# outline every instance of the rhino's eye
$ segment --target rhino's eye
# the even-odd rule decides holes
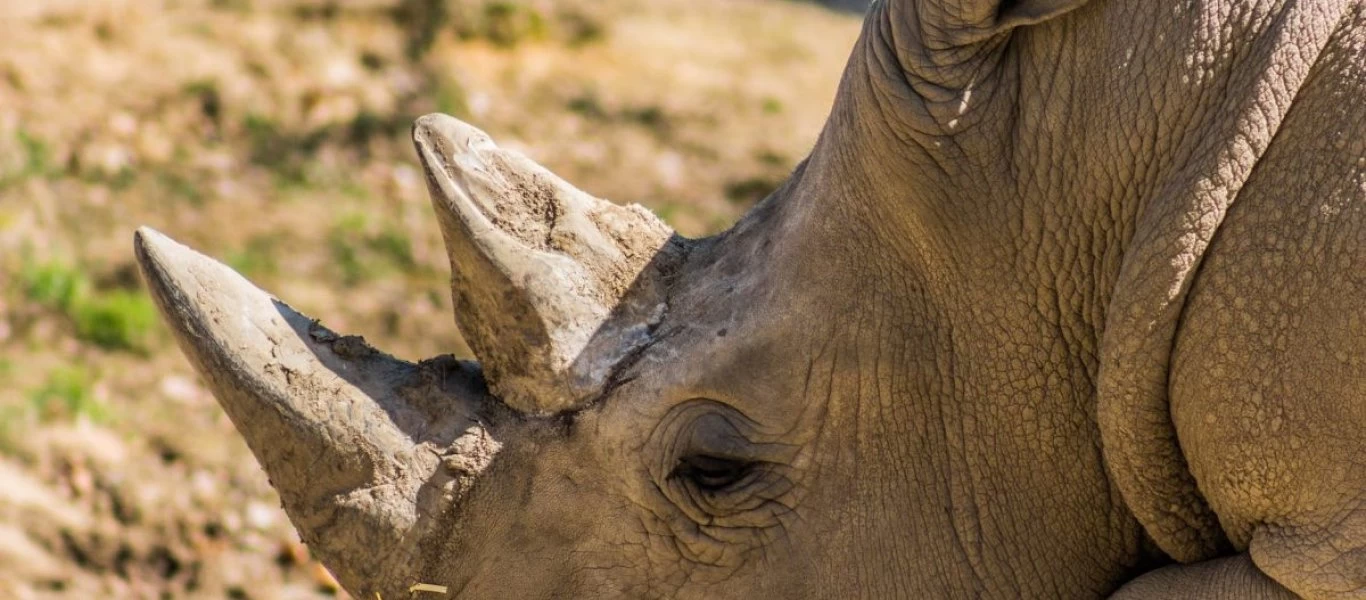
[[[708,455],[692,455],[682,458],[669,477],[688,481],[699,491],[712,493],[724,491],[735,486],[746,479],[754,471],[755,463],[747,461]]]

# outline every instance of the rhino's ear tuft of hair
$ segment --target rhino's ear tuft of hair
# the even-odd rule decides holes
[[[640,206],[619,206],[584,193],[516,151],[497,147],[483,131],[449,116],[436,114],[420,117],[413,128],[414,143],[426,174],[431,200],[437,213],[450,260],[455,319],[480,361],[493,392],[510,406],[524,413],[548,414],[576,408],[598,396],[618,360],[648,340],[647,332],[660,313],[663,280],[686,246],[659,218]]]

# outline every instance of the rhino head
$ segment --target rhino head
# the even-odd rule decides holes
[[[420,582],[444,585],[472,597],[539,597],[543,593],[601,595],[606,589],[628,595],[721,583],[782,553],[813,462],[823,410],[796,400],[830,383],[809,361],[829,350],[806,320],[827,311],[801,289],[827,283],[801,236],[783,233],[817,225],[774,205],[717,239],[688,241],[641,206],[624,207],[589,196],[513,150],[500,149],[482,131],[448,116],[431,114],[416,121],[413,137],[449,252],[456,321],[481,362],[467,363],[444,357],[413,364],[385,355],[356,337],[338,335],[256,288],[235,272],[147,228],[136,233],[136,252],[150,287],[185,352],[206,379],[268,473],[305,540],[357,597],[399,593]],[[773,355],[792,355],[796,360],[765,366]],[[803,340],[788,333],[804,329],[816,334]]]
[[[772,203],[726,234],[709,240],[685,240],[643,207],[615,205],[582,192],[515,151],[499,148],[481,130],[439,113],[418,119],[412,134],[449,252],[456,321],[481,362],[474,364],[443,357],[412,364],[383,354],[356,337],[336,334],[265,293],[231,270],[147,228],[137,232],[135,246],[146,280],[185,352],[205,378],[269,475],[304,539],[356,597],[397,596],[416,583],[440,584],[470,597],[650,595],[714,589],[771,560],[814,560],[794,551],[819,529],[793,536],[799,520],[839,522],[835,515],[802,515],[798,508],[813,491],[810,482],[822,470],[853,468],[817,460],[827,409],[805,399],[825,395],[841,369],[825,332],[809,320],[845,308],[803,291],[833,284],[803,228],[829,228],[818,216]],[[763,586],[793,587],[776,578]]]
[[[787,182],[725,234],[685,240],[644,209],[599,201],[451,116],[423,116],[412,131],[449,253],[456,320],[480,363],[437,358],[412,365],[326,329],[214,262],[148,229],[137,233],[137,258],[168,322],[265,469],[304,540],[356,598],[399,598],[418,583],[439,585],[461,598],[1091,597],[1105,594],[1158,560],[1196,561],[1226,553],[1230,543],[1187,473],[1166,406],[1167,362],[1186,290],[1215,227],[1280,121],[1308,69],[1299,49],[1323,47],[1335,21],[1303,2],[1229,12],[1221,3],[1055,0],[888,0],[873,5],[820,140]],[[1226,49],[1232,39],[1253,40],[1236,53]]]

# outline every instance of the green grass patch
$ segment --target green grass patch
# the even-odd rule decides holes
[[[45,263],[26,262],[20,273],[26,296],[30,301],[65,311],[71,307],[78,298],[88,293],[89,281],[85,275],[72,265],[54,261]]]
[[[18,156],[0,163],[0,188],[8,187],[31,178],[42,178],[51,176],[60,171],[56,167],[52,158],[52,153],[46,142],[35,135],[23,129],[19,129],[15,134],[14,142],[17,147]]]
[[[274,175],[277,188],[287,188],[310,185],[311,158],[327,140],[329,133],[325,128],[303,133],[288,131],[275,120],[259,114],[248,114],[243,118],[242,129],[246,138],[249,160],[254,164],[267,169]]]
[[[549,29],[544,15],[538,10],[520,3],[505,1],[492,1],[485,4],[482,11],[473,21],[476,27],[461,32],[462,37],[482,37],[497,45],[510,48],[526,41],[536,41],[546,39]]]
[[[662,133],[668,129],[669,123],[666,115],[662,108],[655,106],[645,106],[643,107],[633,107],[623,110],[622,114],[623,118],[641,125],[658,133]]]
[[[609,118],[609,114],[602,104],[598,94],[593,90],[588,90],[583,93],[569,99],[566,106],[569,111],[580,115],[587,119],[598,120],[605,120]]]
[[[559,28],[562,29],[567,42],[572,47],[578,47],[598,42],[606,38],[607,34],[606,25],[602,19],[593,15],[571,8],[560,11],[558,16]]]
[[[371,143],[375,139],[392,139],[405,135],[411,127],[411,120],[408,115],[398,114],[391,114],[381,115],[368,110],[361,110],[345,128],[345,141],[354,146],[363,147]]]
[[[661,107],[653,105],[637,106],[628,106],[612,111],[604,105],[596,91],[590,89],[569,99],[565,105],[568,110],[589,120],[607,122],[631,123],[643,127],[660,136],[667,136],[672,128],[672,124],[668,114]]]
[[[401,0],[393,10],[392,17],[403,31],[405,42],[405,53],[410,60],[417,60],[424,56],[432,47],[442,31],[448,26],[451,12],[446,0]]]
[[[671,223],[680,213],[683,208],[679,203],[665,201],[657,206],[653,207],[653,211],[659,218],[667,223]]]
[[[264,276],[270,276],[278,273],[278,265],[275,259],[276,238],[265,236],[257,236],[248,240],[242,248],[228,253],[225,262],[235,270],[249,277]]]
[[[324,147],[336,147],[353,152],[352,158],[362,161],[367,160],[375,142],[401,139],[405,137],[411,126],[411,116],[404,113],[378,113],[363,109],[353,119],[330,123],[307,129],[291,129],[269,117],[257,114],[248,114],[242,120],[239,131],[244,140],[249,162],[270,171],[277,189],[281,193],[297,189],[314,189],[333,186],[348,179],[349,175],[318,160],[317,156]]]
[[[72,366],[63,366],[50,371],[44,383],[37,388],[30,391],[28,395],[28,408],[40,422],[73,421],[84,417],[95,424],[108,422],[110,415],[106,406],[95,398],[92,390],[94,381],[93,375],[87,368]]]
[[[84,181],[105,186],[116,192],[121,192],[130,189],[138,180],[138,173],[129,167],[122,167],[118,171],[111,173],[96,169],[86,170],[81,173],[81,177]]]
[[[775,177],[753,176],[728,183],[725,187],[725,194],[727,199],[734,204],[742,206],[747,206],[755,203],[765,198],[782,184],[783,180]]]
[[[75,326],[78,337],[107,349],[126,350],[144,352],[150,348],[151,337],[158,322],[157,312],[152,302],[143,293],[124,290],[111,290],[97,295],[93,295],[76,304],[68,314]]]
[[[769,167],[786,167],[789,162],[788,158],[779,152],[770,150],[761,150],[755,153],[756,160]]]
[[[246,138],[250,160],[255,164],[274,170],[285,171],[287,161],[291,163],[294,140],[288,139],[278,124],[270,118],[255,113],[244,116],[242,128]]]
[[[449,78],[444,78],[436,86],[434,97],[437,111],[443,113],[461,118],[469,118],[470,112],[467,92],[458,82]]]
[[[210,5],[213,9],[218,10],[243,13],[250,12],[253,8],[251,0],[211,0]]]
[[[605,22],[597,15],[570,7],[555,7],[523,0],[401,0],[391,13],[394,20],[404,31],[406,55],[413,60],[421,59],[447,31],[462,40],[485,40],[499,47],[512,48],[524,43],[556,39],[573,48],[599,41],[606,37]]]
[[[156,172],[156,178],[159,186],[165,190],[166,194],[170,197],[183,200],[193,206],[203,206],[206,194],[205,190],[201,188],[202,180],[196,180],[186,174],[172,170],[161,170]]]
[[[367,71],[376,72],[383,70],[386,65],[387,61],[384,56],[374,51],[367,50],[360,53],[359,60],[362,65]]]
[[[34,174],[45,174],[53,171],[50,150],[45,142],[22,129],[17,132],[16,136],[25,156],[25,171]]]
[[[393,225],[374,226],[363,213],[352,213],[341,217],[333,225],[327,237],[328,246],[343,283],[349,286],[394,273],[412,273],[419,269],[412,252],[411,241],[406,234]]]
[[[217,82],[210,79],[191,81],[182,88],[186,94],[198,99],[202,114],[216,126],[221,124],[224,102]]]
[[[148,351],[158,322],[157,310],[151,300],[143,292],[124,289],[97,290],[92,286],[90,277],[74,265],[54,261],[43,263],[26,263],[21,271],[20,276],[27,299],[62,313],[71,324],[78,338],[106,349],[132,351],[142,353]]]

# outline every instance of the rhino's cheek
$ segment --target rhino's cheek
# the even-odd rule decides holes
[[[791,552],[786,545],[788,524],[781,519],[756,519],[753,528],[734,523],[699,523],[660,495],[637,507],[642,536],[640,545],[633,545],[627,552],[638,554],[631,561],[644,559],[644,575],[655,590],[670,590],[659,597],[697,597],[716,598],[747,597],[746,589],[763,586],[761,580],[766,574],[760,566],[777,564],[777,553]]]
[[[639,550],[645,542],[635,508],[627,500],[621,489],[602,475],[607,471],[589,457],[560,443],[513,442],[505,450],[503,463],[497,464],[460,513],[452,516],[447,539],[431,541],[439,547],[428,554],[442,557],[444,564],[431,566],[427,581],[449,583],[453,595],[462,599],[640,597],[629,592],[648,580],[647,563]]]
[[[462,598],[554,597],[583,598],[751,598],[754,589],[770,589],[794,575],[772,568],[804,553],[792,544],[794,530],[813,517],[804,515],[789,475],[772,473],[757,478],[745,491],[725,498],[693,496],[676,482],[656,481],[645,469],[613,452],[600,452],[607,446],[586,444],[574,450],[555,448],[509,452],[509,460],[518,455],[537,458],[533,464],[508,465],[503,475],[519,477],[498,482],[482,491],[468,510],[481,514],[480,529],[457,551],[443,553],[458,559],[451,566],[462,573],[455,588]]]

